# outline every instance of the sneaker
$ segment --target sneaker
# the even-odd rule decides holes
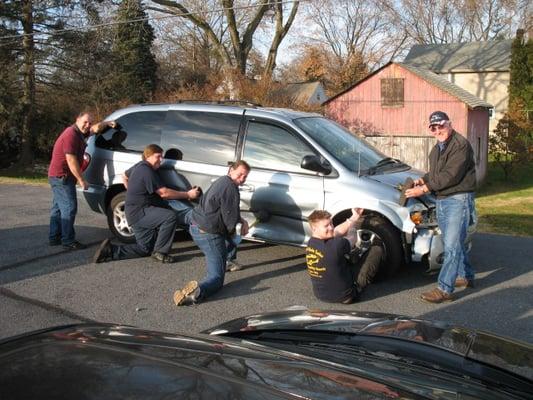
[[[163,263],[172,263],[176,262],[176,258],[173,256],[166,254],[165,254],[158,252],[153,252],[151,256],[154,259]]]
[[[226,271],[229,272],[233,272],[242,270],[244,268],[241,264],[236,262],[237,261],[227,261],[226,264]]]
[[[75,250],[86,249],[87,247],[86,245],[79,242],[75,240],[71,243],[67,244],[63,244],[62,247],[67,250]]]
[[[112,260],[113,250],[110,240],[111,239],[105,239],[100,245],[93,257],[93,263],[101,263],[105,262],[110,261]]]
[[[455,287],[458,288],[474,288],[474,284],[473,280],[470,280],[463,277],[457,277],[456,281],[455,282]]]
[[[196,304],[200,295],[200,288],[197,281],[189,281],[181,290],[177,290],[173,295],[173,299],[176,306],[182,306]]]
[[[424,293],[419,297],[424,301],[436,304],[449,301],[452,301],[453,299],[452,295],[443,291],[439,288],[435,288],[432,290]]]

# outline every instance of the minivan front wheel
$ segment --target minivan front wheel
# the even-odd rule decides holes
[[[133,231],[127,221],[125,213],[125,204],[126,192],[124,191],[119,193],[112,198],[107,211],[108,226],[112,233],[121,241],[125,243],[134,243],[135,239]]]
[[[392,276],[398,271],[403,264],[403,250],[399,231],[387,220],[380,216],[376,215],[365,215],[359,219],[355,227],[357,230],[359,245],[364,250],[369,248],[373,245],[378,245],[382,248],[379,268],[375,279],[376,281],[383,280]],[[368,257],[364,262],[378,262],[372,257]]]

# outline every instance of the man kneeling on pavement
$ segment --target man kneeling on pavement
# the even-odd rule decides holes
[[[206,257],[207,275],[199,282],[195,280],[189,282],[181,289],[175,292],[173,298],[174,302],[177,306],[192,305],[214,294],[223,287],[226,270],[232,271],[230,260],[235,253],[236,245],[231,238],[236,232],[237,223],[242,224],[240,235],[247,235],[249,227],[247,222],[240,215],[240,199],[239,186],[244,184],[251,168],[243,159],[232,163],[227,174],[217,179],[200,199],[199,203],[193,210],[189,231],[194,241]]]
[[[103,240],[92,260],[96,263],[149,256],[163,263],[171,263],[175,261],[174,257],[169,255],[178,221],[176,213],[168,204],[166,200],[179,199],[196,199],[201,193],[198,187],[194,187],[188,191],[178,191],[165,186],[156,172],[162,163],[163,151],[161,147],[155,144],[150,144],[144,150],[142,158],[143,160],[126,172],[127,179],[125,183],[127,186],[125,206],[126,217],[134,232],[136,243],[125,245],[112,245],[109,239]]]
[[[334,228],[331,214],[324,210],[314,210],[308,218],[312,233],[306,249],[306,257],[307,269],[310,276],[315,296],[319,299],[326,302],[349,304],[357,301],[360,293],[365,287],[373,281],[379,269],[383,249],[377,245],[371,245],[363,255],[357,261],[360,270],[357,275],[357,266],[350,259],[357,241],[357,236],[354,226],[364,212],[363,208],[353,208],[351,217]]]

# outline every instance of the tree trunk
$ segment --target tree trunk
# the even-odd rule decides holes
[[[33,4],[33,0],[22,0],[22,22],[24,34],[23,41],[23,52],[24,56],[23,73],[23,85],[22,112],[21,149],[18,165],[24,168],[32,168],[33,158],[34,158],[33,149],[33,133],[32,129],[35,101],[35,74],[34,55]]]
[[[275,5],[276,26],[275,29],[275,34],[271,44],[263,73],[263,79],[271,79],[273,72],[276,66],[276,59],[279,46],[286,35],[292,24],[297,13],[299,2],[295,1],[293,4],[290,14],[285,25],[283,25],[283,6],[280,2]]]

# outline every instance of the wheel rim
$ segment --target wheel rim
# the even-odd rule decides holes
[[[115,207],[113,211],[113,223],[115,228],[119,234],[125,237],[131,237],[134,235],[132,230],[127,221],[125,213],[125,201],[120,201]]]
[[[356,233],[357,237],[356,244],[355,243],[356,248],[360,249],[361,255],[367,252],[369,248],[373,245],[379,245],[383,250],[382,261],[387,259],[387,249],[384,242],[380,236],[376,232],[366,229],[357,229]]]

